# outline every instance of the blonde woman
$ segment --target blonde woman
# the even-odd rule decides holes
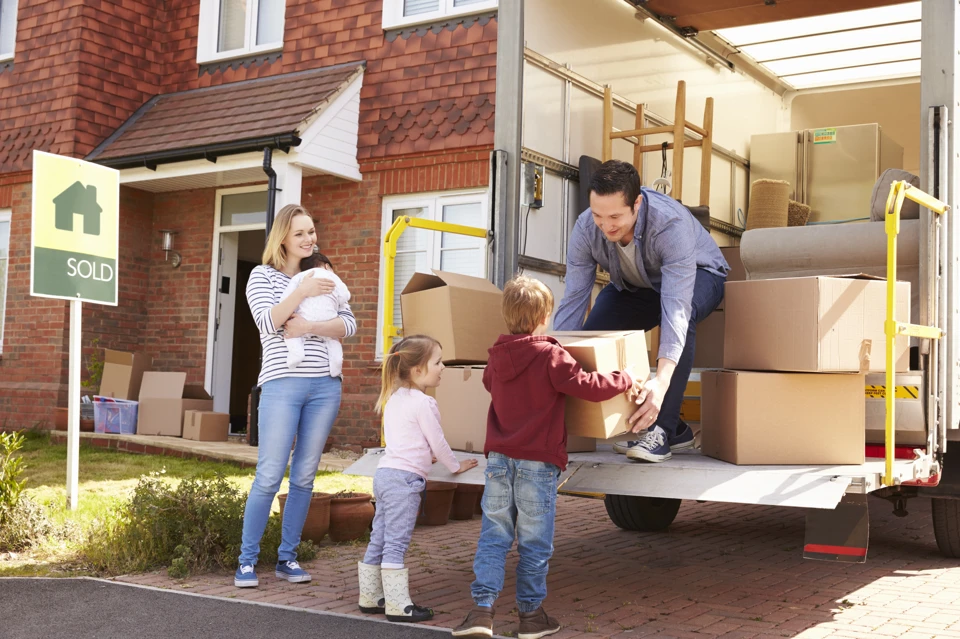
[[[308,582],[312,578],[297,563],[296,551],[312,495],[313,486],[322,451],[339,409],[341,398],[341,377],[331,375],[326,343],[322,338],[342,339],[356,333],[356,320],[348,304],[342,304],[335,319],[319,322],[309,322],[294,313],[304,299],[333,292],[334,282],[328,279],[304,278],[294,292],[280,300],[293,276],[300,272],[300,261],[313,255],[316,242],[315,222],[309,212],[299,205],[287,205],[278,212],[263,254],[263,264],[252,271],[246,291],[249,307],[260,332],[263,358],[258,384],[261,388],[258,462],[255,478],[245,508],[241,552],[234,582],[236,587],[254,587],[259,585],[255,569],[262,537],[273,501],[282,481],[292,449],[289,495],[285,507],[275,576],[293,583]],[[295,368],[288,368],[285,338],[304,337],[305,359]]]

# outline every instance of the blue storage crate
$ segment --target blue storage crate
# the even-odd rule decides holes
[[[138,401],[122,400],[99,396],[94,396],[94,424],[96,433],[127,434],[136,434],[138,413]]]

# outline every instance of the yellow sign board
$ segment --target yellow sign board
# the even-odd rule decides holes
[[[37,151],[33,152],[32,238],[31,243],[31,295],[76,300],[116,306],[118,301],[119,217],[119,171],[77,159]]]

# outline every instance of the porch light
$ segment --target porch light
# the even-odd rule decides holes
[[[178,232],[171,230],[161,230],[162,238],[162,249],[165,253],[165,261],[171,261],[172,267],[176,268],[180,266],[182,258],[180,254],[174,250],[174,237]],[[170,256],[171,252],[173,255],[173,259],[171,260]]]

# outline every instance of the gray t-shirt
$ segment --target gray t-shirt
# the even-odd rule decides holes
[[[635,241],[631,240],[626,247],[617,242],[616,245],[619,253],[621,274],[625,282],[635,288],[648,288],[636,265],[636,253],[637,249]]]

